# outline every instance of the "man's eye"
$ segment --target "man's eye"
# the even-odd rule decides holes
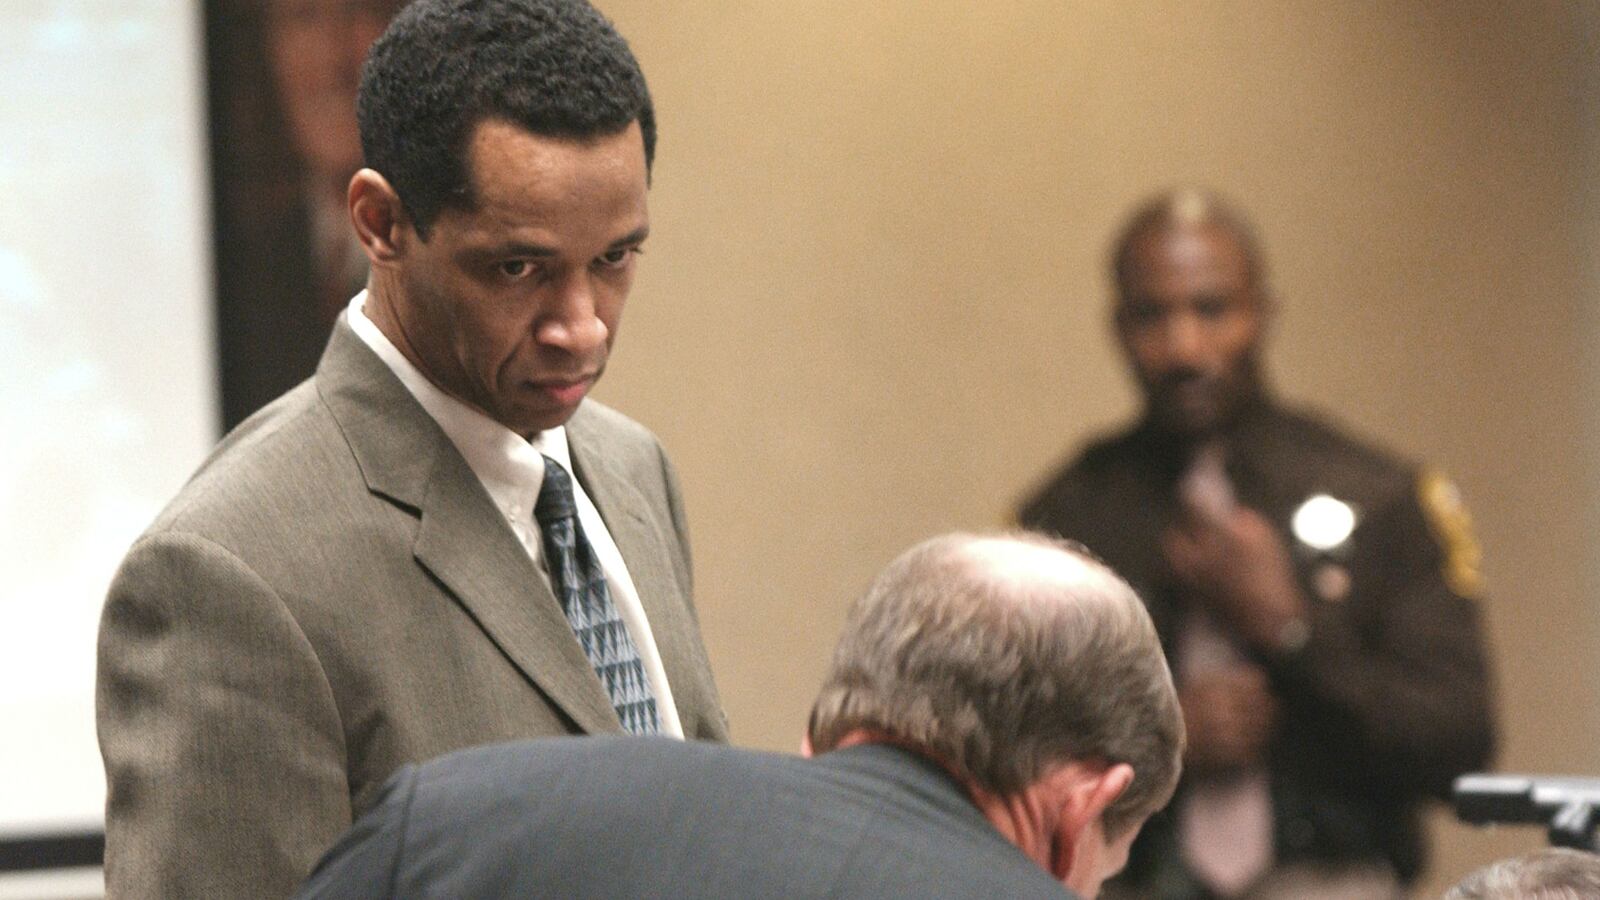
[[[613,248],[600,256],[597,261],[600,266],[607,268],[619,268],[627,263],[631,255],[640,251],[639,247]]]
[[[499,263],[498,268],[500,274],[506,277],[515,279],[524,277],[531,269],[531,263],[526,260],[518,259],[516,260],[507,260]]]
[[[1204,319],[1213,320],[1222,319],[1230,310],[1231,304],[1227,298],[1221,297],[1203,297],[1194,303],[1194,309],[1197,315]]]

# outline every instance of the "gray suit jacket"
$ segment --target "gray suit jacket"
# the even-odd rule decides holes
[[[1072,895],[997,831],[942,769],[904,750],[879,744],[854,747],[809,759],[703,744],[684,744],[657,738],[600,737],[538,740],[475,748],[400,772],[379,801],[321,863],[301,893],[303,900],[370,898],[550,898],[554,900],[789,898],[1030,898],[1062,900]]]
[[[315,376],[231,432],[129,553],[111,588],[100,625],[97,723],[108,779],[106,874],[111,897],[285,897],[399,766],[468,746],[520,737],[619,731],[616,715],[549,589],[455,447],[383,363],[340,321]],[[653,629],[686,733],[690,738],[726,740],[726,727],[691,603],[691,572],[684,516],[670,466],[653,435],[614,411],[587,401],[567,425],[574,468],[622,551]]]

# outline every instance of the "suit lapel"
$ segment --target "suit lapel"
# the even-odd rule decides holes
[[[319,390],[342,428],[371,491],[414,512],[420,518],[413,550],[415,558],[468,612],[498,649],[585,733],[620,732],[620,723],[597,677],[574,637],[557,601],[475,475],[448,438],[387,367],[340,321],[318,371]]]

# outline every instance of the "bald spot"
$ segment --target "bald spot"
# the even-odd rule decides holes
[[[1128,595],[1128,589],[1102,564],[1059,548],[1001,537],[976,538],[961,548],[960,554],[968,564],[974,577],[1012,588],[1004,593],[1020,602],[1033,598],[1060,597],[1063,593],[1073,602],[1107,602]]]

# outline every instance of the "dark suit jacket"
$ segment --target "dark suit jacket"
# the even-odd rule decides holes
[[[535,566],[453,444],[387,368],[341,320],[315,376],[233,431],[128,554],[112,586],[102,618],[97,693],[98,727],[108,778],[106,875],[112,897],[286,897],[398,767],[458,748],[522,737],[621,730],[604,690]],[[586,402],[567,425],[575,471],[606,521],[627,564],[654,633],[687,736],[724,741],[725,724],[690,600],[690,563],[682,508],[667,459],[648,431],[613,411]]]
[[[1418,810],[1423,798],[1446,796],[1454,776],[1486,765],[1494,740],[1489,671],[1476,604],[1446,579],[1453,563],[1419,504],[1419,471],[1318,421],[1264,401],[1249,410],[1224,438],[1237,499],[1276,525],[1293,555],[1303,592],[1310,601],[1310,641],[1293,658],[1261,659],[1280,704],[1280,726],[1269,750],[1278,861],[1381,863],[1409,882],[1420,869],[1424,859]],[[1139,427],[1091,445],[1022,506],[1021,524],[1083,542],[1130,581],[1149,607],[1175,671],[1181,671],[1177,640],[1194,601],[1179,590],[1161,552],[1160,537],[1177,515],[1175,484],[1188,462],[1183,450],[1148,428]],[[1202,896],[1182,862],[1171,814],[1155,816],[1140,835],[1123,880],[1153,899]],[[1348,503],[1360,517],[1352,535],[1336,550],[1318,553],[1294,538],[1289,520],[1301,503],[1319,492]]]
[[[463,751],[402,772],[386,786],[383,798],[320,864],[301,894],[302,898],[658,898],[1053,898],[1071,897],[1063,887],[1000,835],[944,771],[907,751],[880,745],[858,746],[810,759],[656,738],[605,737],[527,741]]]

